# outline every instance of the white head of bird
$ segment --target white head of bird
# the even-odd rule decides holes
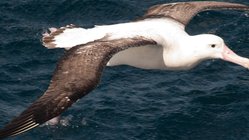
[[[205,60],[212,59],[220,59],[234,63],[242,66],[246,68],[249,68],[249,59],[239,56],[232,51],[232,50],[228,48],[221,37],[215,35],[209,34],[201,34],[203,35],[190,36],[187,38],[183,39],[177,46],[178,47],[173,47],[163,52],[165,53],[169,53],[164,55],[164,61],[166,66],[170,69],[188,69],[192,68],[201,62]],[[173,51],[175,53],[170,53]],[[171,55],[168,54],[173,54]]]

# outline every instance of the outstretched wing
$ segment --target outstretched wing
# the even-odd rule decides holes
[[[144,19],[148,18],[152,18],[165,17],[171,18],[183,24],[183,25],[187,25],[192,18],[197,14],[200,12],[210,10],[242,10],[249,11],[249,6],[248,6],[241,4],[225,2],[205,1],[201,2],[183,2],[166,4],[156,5],[151,7],[142,18]]]
[[[113,55],[118,52],[122,50],[126,49],[130,47],[134,47],[146,45],[154,45],[157,43],[152,40],[140,37],[135,38],[131,38],[121,39],[109,41],[102,41],[92,42],[87,44],[74,47],[67,52],[66,53],[59,62],[53,76],[50,84],[45,94],[32,104],[31,106],[3,128],[0,132],[0,139],[10,136],[14,136],[29,130],[59,115],[69,107],[76,101],[87,94],[95,88],[99,82],[102,72],[106,64]]]

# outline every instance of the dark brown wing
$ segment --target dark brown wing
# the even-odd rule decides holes
[[[157,44],[154,41],[140,37],[134,38],[121,39],[109,41],[98,41],[89,43],[85,45],[81,45],[74,47],[67,52],[66,53],[59,62],[55,71],[48,89],[43,96],[42,96],[36,101],[26,110],[2,129],[0,132],[0,139],[10,136],[13,136],[22,133],[31,129],[59,115],[69,107],[76,101],[87,94],[96,87],[99,82],[102,72],[106,64],[113,55],[118,52],[127,48],[132,47],[147,45],[153,45]]]
[[[205,1],[201,2],[182,2],[176,3],[164,4],[153,6],[151,7],[143,17],[143,19],[150,18],[168,17],[173,19],[185,25],[187,25],[192,18],[198,13],[203,11],[212,10],[242,10],[249,11],[249,7],[245,5],[241,4],[225,2]]]

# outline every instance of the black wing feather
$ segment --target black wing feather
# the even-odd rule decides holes
[[[3,128],[0,132],[0,139],[10,136],[14,136],[29,130],[59,115],[69,107],[76,101],[87,94],[96,87],[100,80],[101,74],[106,64],[113,55],[118,52],[127,48],[145,45],[156,44],[154,41],[140,37],[136,38],[131,38],[108,41],[98,41],[92,42],[87,44],[74,47],[67,52],[65,54],[58,63],[50,84],[46,92],[36,101],[22,113]]]
[[[210,10],[236,10],[249,11],[249,7],[246,5],[235,3],[223,2],[209,1],[205,1],[201,2],[181,2],[177,3],[163,4],[152,6],[146,13],[142,18],[142,19],[151,18],[157,18],[166,17],[171,18],[183,24],[183,25],[187,25],[192,18],[197,14],[200,12]]]

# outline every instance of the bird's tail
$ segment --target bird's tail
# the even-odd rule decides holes
[[[103,28],[94,27],[96,28],[87,29],[76,26],[72,24],[64,27],[56,28],[49,28],[47,32],[44,33],[42,38],[42,42],[44,46],[50,49],[55,48],[62,48],[69,49],[77,45],[80,45],[100,39],[106,36],[105,30],[103,30]]]
[[[69,49],[77,45],[84,44],[90,41],[88,40],[86,40],[88,32],[88,30],[80,27],[78,27],[72,24],[71,24],[64,27],[56,28],[49,28],[47,32],[43,33],[42,42],[44,46],[50,49],[57,48],[62,48]]]

